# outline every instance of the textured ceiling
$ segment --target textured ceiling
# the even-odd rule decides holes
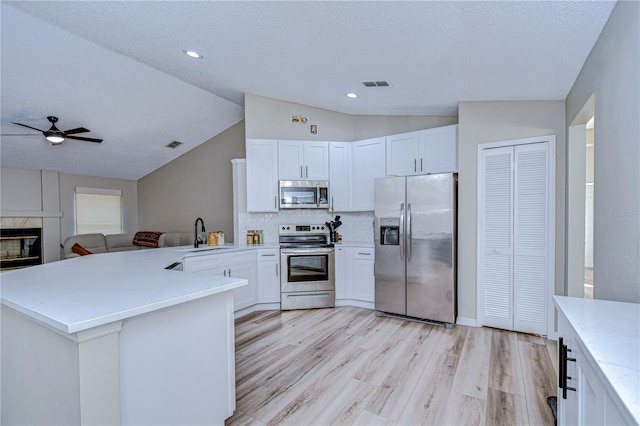
[[[5,124],[11,120],[44,128],[46,115],[59,114],[61,129],[82,125],[94,131],[86,136],[106,138],[102,146],[118,145],[118,155],[93,160],[106,163],[102,175],[137,178],[211,137],[241,119],[244,92],[352,114],[389,115],[456,115],[458,102],[476,100],[564,100],[616,2],[581,1],[421,2],[311,1],[278,2],[210,1],[86,1],[2,2],[2,133],[17,132]],[[54,150],[37,145],[19,163],[4,136],[2,142],[2,166],[26,167],[27,158]],[[178,154],[152,148],[151,140],[166,142],[175,139],[188,142]],[[74,143],[74,152],[87,151],[80,163],[94,157],[94,144]],[[368,80],[389,80],[391,88],[365,88],[360,82]],[[195,61],[182,53],[183,49],[195,49],[205,56]],[[343,95],[355,90],[360,96],[353,101]],[[52,159],[48,168],[63,169],[61,165]],[[78,169],[74,173],[94,174]],[[33,19],[14,8],[39,19]]]

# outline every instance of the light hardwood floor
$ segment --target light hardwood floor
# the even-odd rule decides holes
[[[386,317],[376,317],[374,311],[355,307],[342,307],[333,309],[256,312],[236,320],[236,413],[226,422],[226,426],[253,424],[328,425],[412,425],[416,424],[443,425],[553,425],[554,418],[545,398],[556,394],[557,366],[555,342],[538,337],[493,329],[456,326],[452,329]]]

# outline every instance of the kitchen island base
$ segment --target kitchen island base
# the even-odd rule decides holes
[[[6,306],[2,306],[2,424],[182,424],[221,424],[235,411],[235,369],[233,296],[231,291],[224,291],[209,296],[69,334],[49,327]]]

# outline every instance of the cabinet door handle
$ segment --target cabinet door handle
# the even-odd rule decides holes
[[[335,210],[334,209],[334,198],[332,195],[331,200],[331,211]]]
[[[229,269],[228,272],[228,276],[231,277],[231,269]]]
[[[559,340],[559,386],[562,390],[562,398],[567,400],[567,390],[576,392],[576,388],[567,386],[567,380],[572,378],[567,374],[567,361],[577,362],[575,358],[571,358],[567,356],[568,352],[572,351],[563,343],[563,339],[561,337]]]
[[[279,266],[277,263],[275,266],[276,273],[276,277],[280,276],[279,275]]]
[[[563,337],[559,337],[558,344],[558,386],[560,389],[564,389],[563,386],[564,369],[563,356],[563,349],[564,345],[563,341]]]
[[[414,159],[414,172],[417,172],[417,159]]]
[[[301,178],[305,177],[303,175],[303,167],[301,164],[300,169],[300,176]]]
[[[308,166],[305,166],[305,177],[308,178]]]
[[[421,167],[420,168],[422,173],[423,169],[423,160],[421,157]]]

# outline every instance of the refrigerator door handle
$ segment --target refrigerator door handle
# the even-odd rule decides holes
[[[404,261],[404,236],[405,226],[404,222],[405,216],[404,207],[404,203],[401,203],[400,210],[400,223],[399,242],[400,260]]]
[[[408,203],[407,208],[407,261],[411,261],[412,255],[412,235],[411,214],[411,203]]]

